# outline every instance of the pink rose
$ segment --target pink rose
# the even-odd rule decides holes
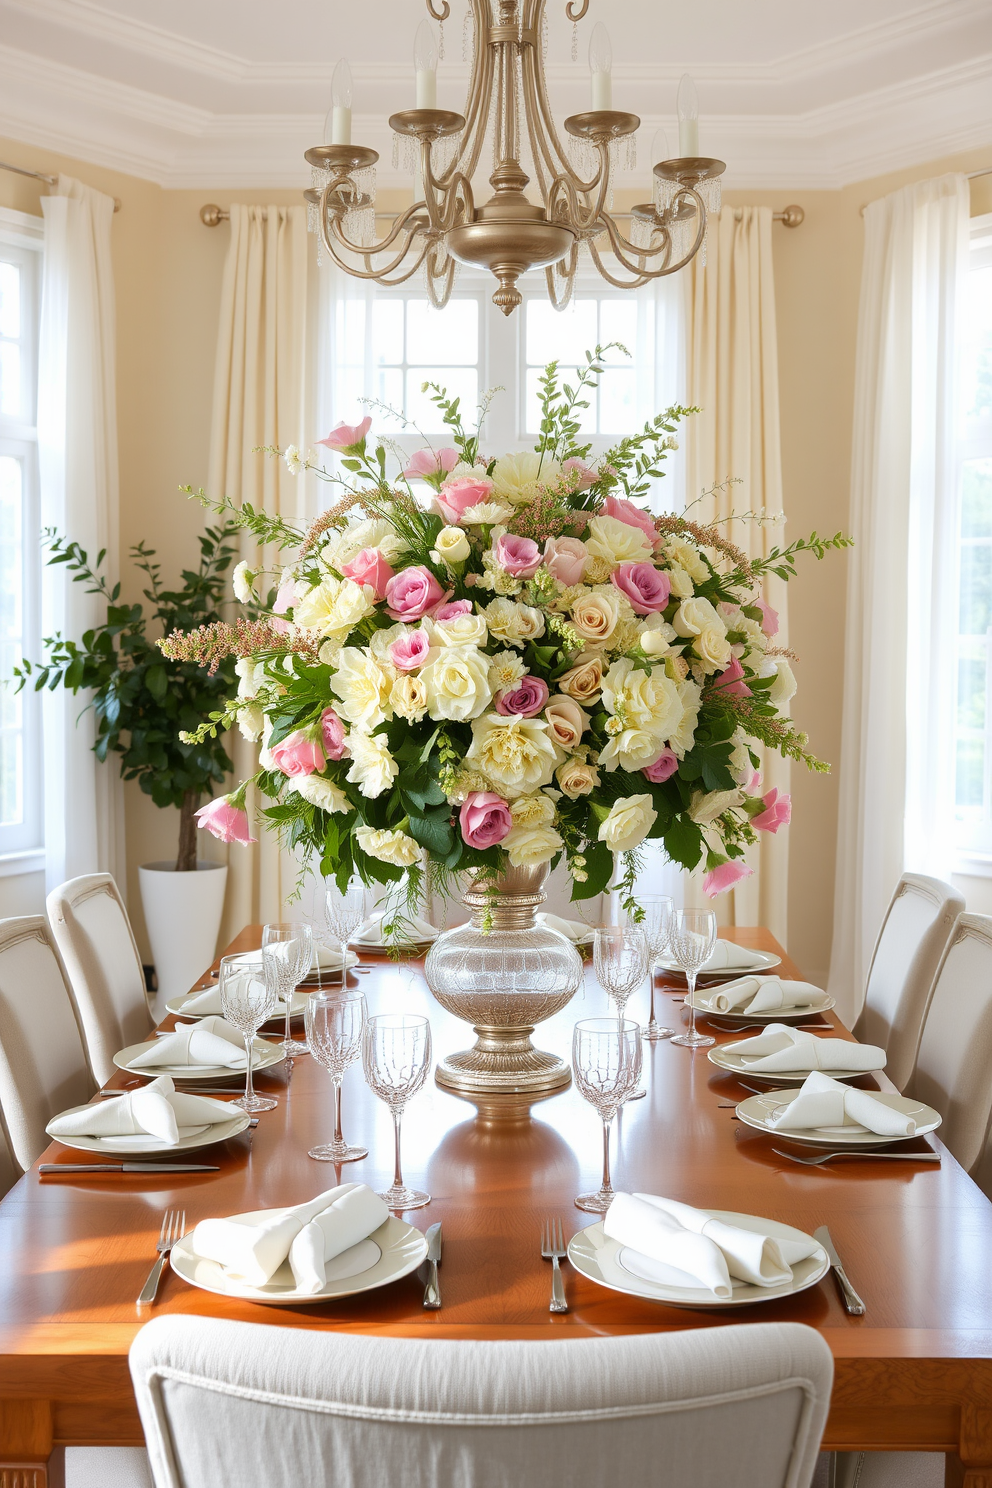
[[[474,792],[469,795],[460,809],[459,818],[463,839],[469,845],[483,850],[499,843],[508,835],[512,827],[512,816],[507,801],[492,792]]]
[[[765,809],[751,819],[751,825],[757,829],[775,834],[781,826],[787,826],[791,820],[791,798],[788,794],[780,795],[777,788],[773,788],[763,798]]]
[[[402,570],[388,581],[385,591],[387,612],[395,621],[410,622],[418,620],[438,606],[445,598],[445,593],[437,579],[426,567],[415,565]]]
[[[195,813],[198,826],[206,829],[223,842],[229,843],[234,842],[246,845],[257,842],[250,834],[249,822],[246,811],[233,805],[233,796],[229,795],[213,799]]]
[[[430,650],[430,639],[424,631],[417,629],[391,643],[387,650],[390,660],[398,670],[408,672],[425,665],[429,658]]]
[[[770,638],[775,636],[779,630],[779,613],[763,599],[759,598],[752,601],[753,607],[758,608],[762,613],[761,629],[766,636]]]
[[[714,677],[711,684],[712,688],[727,695],[740,697],[751,696],[751,691],[743,680],[744,672],[741,662],[734,656],[726,669]]]
[[[493,488],[493,482],[483,477],[466,476],[444,484],[438,494],[437,501],[446,520],[451,523],[458,523],[464,511],[474,506],[489,502]]]
[[[678,758],[672,750],[666,747],[652,764],[642,768],[642,774],[653,783],[663,783],[673,776],[677,771],[679,764]]]
[[[637,506],[629,500],[608,496],[605,497],[599,510],[600,515],[608,516],[639,529],[656,545],[662,540],[650,514]]]
[[[526,675],[518,681],[515,686],[502,692],[497,696],[495,704],[496,712],[504,717],[513,715],[531,717],[540,712],[546,705],[549,695],[549,687],[543,680],[531,675]]]
[[[578,477],[578,481],[574,488],[575,492],[584,492],[597,482],[599,478],[599,473],[576,457],[571,457],[563,462],[563,471],[571,472]]]
[[[653,564],[646,562],[624,562],[611,574],[611,581],[618,590],[628,598],[636,614],[647,615],[664,610],[669,600],[671,585],[669,575],[655,568]]]
[[[369,585],[374,588],[377,601],[383,599],[388,581],[394,576],[395,571],[385,558],[380,550],[375,548],[367,548],[360,551],[349,563],[342,565],[340,572],[357,583]]]
[[[289,610],[294,608],[308,587],[304,581],[285,578],[281,582],[273,606],[273,613],[278,616],[282,616]],[[285,634],[289,632],[290,628],[289,623],[282,619],[277,619],[272,622],[273,629]]]
[[[520,578],[530,578],[541,564],[541,551],[532,539],[505,533],[498,538],[495,548],[496,559],[501,568],[513,577]]]
[[[344,451],[349,451],[363,444],[372,422],[371,416],[366,416],[356,427],[343,424],[339,425],[325,438],[316,442],[333,450]]]
[[[584,542],[574,537],[559,537],[546,539],[544,551],[544,565],[555,579],[567,587],[581,583],[588,559],[588,552]]]
[[[345,732],[343,724],[333,708],[326,708],[321,715],[321,738],[326,759],[339,760],[348,756],[350,752],[345,742]]]
[[[321,743],[316,739],[308,736],[301,730],[296,730],[281,742],[270,747],[271,756],[277,768],[289,777],[306,776],[322,770],[325,764],[325,758]]]
[[[727,861],[718,866],[705,875],[703,882],[704,893],[711,898],[731,888],[737,883],[753,874],[753,869],[738,861]]]
[[[471,601],[465,600],[458,600],[443,604],[434,612],[433,619],[439,623],[452,620],[464,615],[469,615],[473,613],[473,606]]]
[[[437,482],[439,478],[453,470],[460,458],[458,451],[447,446],[437,451],[426,449],[414,453],[403,473],[408,478],[422,478],[432,483]]]

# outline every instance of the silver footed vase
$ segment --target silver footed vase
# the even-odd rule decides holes
[[[477,875],[462,901],[473,912],[469,922],[440,934],[428,954],[424,975],[436,1000],[446,1010],[474,1026],[475,1046],[440,1059],[436,1073],[437,1083],[461,1093],[530,1093],[565,1087],[571,1079],[567,1060],[535,1048],[530,1040],[537,1024],[561,1011],[572,999],[582,980],[582,960],[569,938],[535,921],[535,913],[544,901],[548,864],[508,869],[495,884],[482,882]]]

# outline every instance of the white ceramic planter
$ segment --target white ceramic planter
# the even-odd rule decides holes
[[[168,999],[185,994],[214,959],[224,903],[228,865],[210,862],[198,862],[196,871],[176,873],[174,863],[159,862],[139,866],[139,878],[145,919],[158,981],[158,1001],[161,1006]]]

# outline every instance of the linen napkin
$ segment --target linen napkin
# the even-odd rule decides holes
[[[401,911],[385,911],[373,915],[363,923],[351,938],[351,943],[380,947],[435,940],[439,933],[436,927],[419,915],[408,915]],[[396,922],[398,933],[391,937],[384,935],[383,924]]]
[[[173,1080],[167,1076],[161,1076],[146,1086],[113,1099],[90,1105],[79,1111],[58,1116],[49,1123],[48,1132],[55,1137],[90,1137],[98,1139],[114,1139],[114,1146],[141,1146],[150,1136],[172,1147],[182,1138],[200,1134],[212,1125],[230,1121],[237,1113],[225,1102],[176,1091]]]
[[[202,1220],[193,1231],[191,1245],[195,1255],[218,1262],[230,1277],[258,1288],[265,1285],[287,1258],[298,1290],[312,1295],[321,1291],[325,1284],[325,1263],[368,1237],[390,1217],[385,1203],[365,1184],[349,1183],[326,1191],[310,1201],[294,1207],[269,1211],[263,1221],[252,1222],[238,1217]]]
[[[747,1069],[757,1072],[785,1072],[804,1069],[809,1070],[874,1071],[885,1067],[886,1052],[879,1047],[836,1038],[819,1038],[808,1032],[779,1023],[772,1023],[761,1034],[723,1045],[723,1051],[741,1056]]]
[[[209,1016],[194,1025],[180,1027],[171,1035],[158,1040],[128,1063],[130,1069],[188,1066],[220,1066],[236,1069],[246,1069],[247,1059],[241,1034],[221,1017]]]
[[[698,1007],[720,1012],[742,1009],[750,1014],[759,1012],[818,1004],[825,996],[824,991],[805,981],[790,980],[771,975],[767,976],[746,976],[720,986],[706,995],[697,994],[696,1001]]]
[[[717,971],[725,968],[734,969],[746,969],[750,967],[759,967],[766,964],[763,953],[753,951],[745,947],[723,939],[717,939],[712,953],[701,969],[707,972]]]
[[[571,920],[544,912],[535,913],[535,922],[560,933],[573,942],[578,943],[593,939],[594,929],[584,922]]]
[[[721,1299],[732,1295],[732,1278],[763,1287],[777,1287],[792,1281],[792,1266],[817,1250],[816,1241],[780,1240],[725,1223],[687,1205],[653,1195],[617,1193],[603,1223],[606,1235],[644,1256],[686,1272]]]
[[[322,971],[340,971],[342,964],[342,957],[340,949],[315,944],[309,975],[313,975],[318,968]],[[351,957],[352,953],[349,953],[349,964],[353,964]]]
[[[793,1100],[769,1118],[768,1126],[778,1129],[813,1129],[823,1127],[860,1126],[871,1132],[887,1136],[912,1137],[916,1132],[916,1123],[912,1118],[887,1106],[869,1092],[849,1087],[815,1069],[808,1077]]]

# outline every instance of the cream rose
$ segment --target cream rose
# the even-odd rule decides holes
[[[389,697],[390,705],[395,715],[411,722],[419,722],[427,712],[427,692],[421,675],[406,674],[398,677],[392,686]]]
[[[641,794],[617,800],[600,826],[597,839],[604,842],[615,853],[631,850],[643,841],[657,818],[650,794]]]
[[[570,622],[576,633],[585,640],[595,643],[607,641],[615,630],[621,614],[620,596],[602,592],[590,592],[578,597],[570,608]]]
[[[555,487],[561,480],[561,469],[558,462],[533,452],[523,452],[502,457],[496,461],[492,474],[493,494],[502,501],[508,502],[515,507],[531,504],[539,495],[542,487]]]
[[[556,772],[555,778],[560,789],[565,796],[572,800],[591,793],[600,782],[599,771],[592,765],[575,760],[568,760]]]
[[[543,615],[539,609],[501,596],[482,609],[489,631],[494,639],[521,648],[530,640],[535,640],[544,634],[545,624]]]
[[[353,760],[346,777],[349,782],[358,784],[362,794],[370,798],[376,798],[389,788],[398,773],[398,766],[386,746],[385,741],[378,736],[352,732],[348,740]]]
[[[653,547],[645,532],[639,528],[608,516],[595,516],[590,521],[585,541],[588,552],[593,557],[599,557],[616,566],[623,562],[634,562],[651,561],[653,557]]]
[[[429,713],[432,718],[466,721],[481,715],[492,700],[492,693],[489,683],[489,659],[476,646],[443,646],[420,674],[425,688]]]
[[[432,639],[437,643],[444,646],[463,646],[467,645],[484,646],[488,638],[488,629],[484,615],[479,613],[457,615],[448,620],[431,622]]]
[[[239,678],[238,691],[238,697],[250,701],[256,698],[260,689],[265,682],[264,662],[254,660],[250,658],[239,658],[235,664],[235,669]]]
[[[550,736],[559,747],[569,752],[573,751],[581,741],[581,736],[589,724],[589,715],[572,699],[566,696],[556,696],[550,699],[543,716],[548,724]]]
[[[599,755],[599,762],[607,771],[619,767],[629,771],[641,769],[653,763],[661,752],[664,740],[657,732],[635,727],[622,730],[612,735]]]
[[[683,708],[683,714],[678,728],[671,733],[668,740],[669,746],[679,759],[683,758],[693,745],[701,698],[701,688],[690,679],[676,685]]]
[[[331,684],[333,692],[339,700],[338,714],[346,721],[365,731],[373,729],[389,716],[389,698],[391,679],[379,665],[368,650],[363,648],[345,647],[336,656],[336,669]]]
[[[672,563],[667,569],[671,586],[671,594],[678,599],[684,599],[692,597],[694,593],[694,588],[692,580],[689,574],[680,564]]]
[[[704,583],[710,576],[710,572],[698,549],[686,539],[674,538],[665,545],[665,556],[670,562],[678,565],[697,583]]]
[[[519,797],[512,803],[511,812],[514,826],[552,825],[555,818],[555,804],[544,792],[533,795]]]
[[[392,564],[406,551],[406,546],[391,523],[383,518],[372,518],[349,524],[338,532],[332,533],[321,551],[321,559],[327,566],[340,572],[341,566],[355,558],[359,552],[365,549],[378,549],[386,560]]]
[[[797,683],[788,660],[784,658],[769,658],[769,662],[762,667],[762,675],[771,675],[770,665],[775,667],[775,678],[768,692],[768,696],[773,705],[781,711],[794,695],[797,689]]]
[[[470,557],[471,547],[466,534],[460,527],[444,526],[438,534],[434,543],[434,548],[440,559],[449,565],[464,563]]]
[[[290,781],[289,788],[313,805],[328,812],[345,814],[351,811],[352,807],[345,793],[331,781],[319,775],[314,774],[306,776],[296,776]]]
[[[558,757],[544,721],[534,718],[505,717],[488,714],[473,721],[473,739],[465,757],[466,764],[486,776],[505,797],[512,798],[533,791],[550,782]]]
[[[405,868],[411,866],[419,860],[421,853],[420,847],[414,839],[400,830],[383,830],[362,826],[355,831],[355,839],[361,850],[370,856],[390,864]]]
[[[722,617],[708,600],[698,597],[682,601],[671,622],[679,636],[692,639],[693,650],[703,665],[704,671],[710,672],[724,669],[731,659],[731,647],[726,635],[726,626]]]
[[[601,691],[603,672],[603,661],[599,655],[582,655],[558,680],[558,686],[561,692],[581,703],[593,704],[597,700]]]
[[[250,742],[257,742],[261,739],[265,721],[265,716],[261,708],[250,703],[240,708],[237,715],[238,725],[243,738]]]
[[[707,792],[694,792],[691,798],[689,809],[689,817],[699,825],[707,825],[713,823],[727,810],[742,804],[743,796],[739,789]]]
[[[309,590],[294,607],[294,623],[298,628],[322,636],[346,637],[357,624],[375,611],[375,591],[371,585],[360,585],[349,579],[328,578]]]
[[[563,849],[563,841],[559,833],[552,827],[542,824],[513,826],[500,845],[508,853],[510,864],[515,867],[524,867],[548,862]]]
[[[603,680],[602,695],[604,705],[608,712],[618,717],[624,726],[648,731],[663,740],[678,729],[684,709],[676,685],[658,666],[646,671],[636,667],[629,658],[621,658],[613,663]]]

